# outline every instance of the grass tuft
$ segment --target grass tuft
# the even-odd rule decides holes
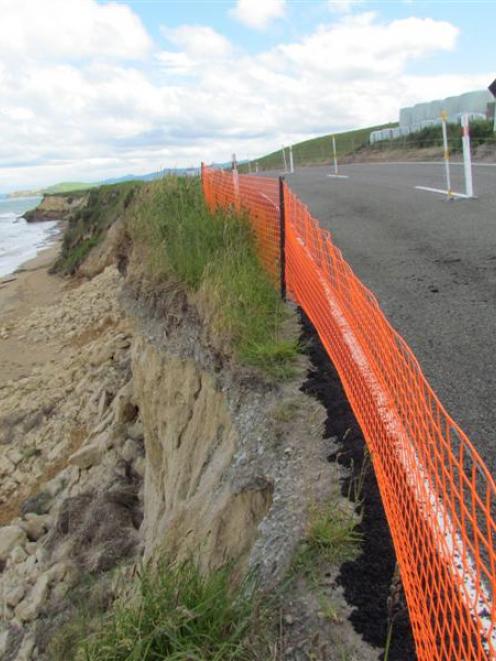
[[[140,578],[140,591],[137,599],[130,604],[116,605],[104,620],[100,629],[81,644],[77,658],[93,661],[145,661],[154,659],[187,660],[192,661],[242,659],[247,658],[243,642],[249,629],[252,612],[252,593],[243,586],[234,591],[231,587],[229,570],[224,567],[204,576],[192,561],[177,564],[160,563],[158,570],[144,569]]]
[[[319,562],[324,561],[334,566],[338,566],[346,561],[354,560],[359,554],[363,538],[362,533],[356,530],[361,518],[351,509],[332,502],[331,504],[315,506],[311,509],[306,537],[295,558],[294,569],[312,577]]]
[[[214,307],[215,312],[213,321],[215,330],[230,341],[239,360],[248,365],[260,368],[266,373],[277,378],[286,378],[292,375],[298,350],[298,341],[286,338],[284,331],[288,316],[288,311],[259,262],[250,226],[245,217],[230,211],[220,211],[213,215],[207,209],[201,192],[199,179],[169,177],[154,183],[143,189],[128,220],[128,231],[134,242],[144,246],[148,272],[154,279],[161,280],[173,277],[184,283],[189,290],[203,292]]]

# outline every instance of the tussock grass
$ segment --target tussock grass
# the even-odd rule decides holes
[[[363,539],[363,535],[357,528],[360,522],[360,517],[354,510],[334,501],[330,503],[313,506],[310,511],[306,537],[295,557],[294,570],[298,573],[302,573],[312,578],[319,563],[323,561],[337,567],[345,561],[353,560],[359,555]]]
[[[139,595],[130,603],[116,605],[103,621],[100,628],[80,645],[76,658],[88,661],[146,661],[154,659],[187,660],[193,661],[243,659],[248,658],[244,642],[250,627],[253,609],[251,592],[246,585],[233,589],[230,584],[230,577],[228,568],[219,569],[205,576],[192,561],[173,565],[163,561],[156,570],[144,569],[140,578]]]
[[[298,348],[297,340],[285,337],[285,323],[288,318],[288,311],[259,262],[251,230],[246,218],[231,211],[220,211],[214,215],[210,214],[203,200],[199,179],[170,177],[148,185],[141,190],[128,218],[127,229],[134,243],[143,246],[147,269],[151,277],[159,281],[174,278],[184,283],[190,291],[204,293],[214,311],[213,322],[216,332],[224,335],[232,345],[239,360],[245,364],[260,368],[273,377],[284,378],[291,375]]]

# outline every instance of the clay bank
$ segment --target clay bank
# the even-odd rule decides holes
[[[0,342],[23,347],[34,358],[0,379],[0,658],[5,659],[139,658],[294,659],[377,659],[383,650],[366,643],[348,619],[352,611],[338,579],[343,562],[352,563],[361,553],[360,506],[342,495],[344,481],[351,486],[350,468],[327,460],[337,449],[337,437],[325,438],[326,411],[318,400],[301,390],[309,369],[296,310],[282,303],[258,265],[251,235],[242,218],[231,216],[208,217],[197,181],[174,180],[103,187],[80,196],[45,197],[32,219],[64,211],[68,223],[61,251],[50,269],[53,295],[4,315],[0,322]],[[151,606],[153,590],[164,590]],[[377,624],[386,633],[386,620]]]

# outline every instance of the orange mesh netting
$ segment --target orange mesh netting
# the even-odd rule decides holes
[[[253,224],[261,260],[275,281],[279,281],[280,257],[280,206],[285,210],[284,234],[285,276],[289,294],[309,317],[339,374],[369,448],[398,560],[418,656],[422,661],[496,659],[496,611],[493,599],[496,582],[495,523],[494,519],[496,486],[484,463],[466,436],[446,412],[426,380],[412,351],[385,318],[373,294],[361,283],[332,241],[330,233],[320,228],[307,209],[285,184],[281,188],[283,200],[279,201],[279,182],[274,179],[234,174],[203,168],[202,179],[205,198],[210,208],[232,206],[247,213]]]

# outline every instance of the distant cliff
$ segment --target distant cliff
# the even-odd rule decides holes
[[[49,195],[45,195],[39,205],[34,209],[27,211],[23,216],[27,222],[35,222],[59,220],[66,220],[73,212],[81,207],[86,203],[87,193],[70,193],[72,194]]]

